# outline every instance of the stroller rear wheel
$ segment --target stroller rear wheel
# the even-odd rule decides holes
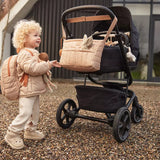
[[[78,111],[76,105],[76,103],[71,99],[67,99],[63,101],[62,102],[59,106],[57,110],[56,117],[57,122],[59,125],[60,126],[64,129],[69,128],[73,123],[75,119],[75,115]]]
[[[136,106],[132,106],[131,115],[132,122],[137,123],[141,122],[141,121],[143,117],[143,111],[144,113],[143,108],[141,105],[138,105],[138,107]]]
[[[130,113],[128,109],[129,108],[123,107],[121,107],[117,112],[114,119],[113,126],[113,134],[116,140],[121,143],[122,142],[123,142],[128,138],[130,129],[131,127],[131,122]]]

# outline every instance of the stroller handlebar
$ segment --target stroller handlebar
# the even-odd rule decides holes
[[[92,10],[98,10],[96,11],[100,10],[104,11],[106,15],[107,13],[111,18],[113,21],[114,17],[116,17],[114,13],[108,8],[100,5],[82,5],[80,6],[72,7],[72,8],[65,10],[62,14],[62,21],[64,21],[65,16],[71,13],[72,12],[83,10],[89,10],[87,9]]]
[[[61,17],[62,25],[62,35],[63,39],[66,39],[66,32],[70,35],[71,35],[68,29],[67,24],[68,23],[84,22],[91,21],[99,21],[110,20],[111,22],[110,30],[114,30],[113,29],[115,26],[117,22],[117,18],[114,14],[109,8],[99,5],[83,5],[81,6],[73,7],[64,11],[62,14],[62,19]],[[66,16],[76,11],[81,11],[84,10],[90,10],[99,11],[103,11],[104,14],[102,15],[89,16],[85,16],[70,18],[66,19]],[[106,38],[107,40],[107,36],[108,36],[107,34]]]

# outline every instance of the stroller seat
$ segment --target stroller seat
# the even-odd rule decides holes
[[[124,67],[122,63],[123,62],[121,54],[118,53],[120,53],[120,49],[119,46],[110,47],[106,47],[106,45],[103,50],[102,56],[101,60],[100,69],[97,73],[102,74],[104,73],[119,72],[124,70]]]
[[[124,71],[125,67],[125,65],[123,63],[122,55],[119,53],[121,52],[119,46],[113,46],[109,47],[105,46],[103,50],[101,61],[100,68],[100,70],[96,72],[97,74],[110,73],[115,72],[119,72]],[[135,69],[137,65],[137,61],[135,62],[128,62],[128,65],[130,70],[134,70]],[[126,54],[128,51],[128,49],[126,48],[124,48]]]

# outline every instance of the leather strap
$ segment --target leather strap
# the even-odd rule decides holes
[[[110,20],[111,20],[111,17],[108,15],[100,15],[96,16],[84,16],[72,18],[67,19],[67,23],[75,23],[80,22],[95,21]]]
[[[20,80],[21,81],[19,82],[24,84],[22,85],[26,87],[28,83],[29,75],[26,73],[24,73],[21,78]],[[28,49],[24,49],[27,51],[33,56],[34,56],[32,52]],[[19,51],[20,51],[20,50],[19,49]],[[17,53],[18,53],[18,52],[17,51]]]
[[[28,83],[28,81],[29,75],[26,73],[24,73],[20,80],[21,81],[19,82],[24,84],[22,85],[26,87]]]
[[[28,49],[24,49],[27,51],[33,56],[33,53]]]
[[[107,20],[111,20],[111,17],[108,15],[98,15],[96,16],[86,16],[71,18],[67,19],[67,22],[70,23],[84,22],[87,21],[98,21]],[[106,35],[104,39],[106,41],[108,39],[109,35],[114,28],[117,22],[117,18],[115,16],[110,26]],[[65,39],[66,39],[66,35],[63,24],[62,22],[62,38]]]
[[[117,18],[115,16],[110,26],[106,35],[104,39],[106,41],[108,38],[110,34],[114,28],[117,22]]]
[[[61,58],[62,50],[63,40],[63,36],[60,40],[60,46],[59,55]]]

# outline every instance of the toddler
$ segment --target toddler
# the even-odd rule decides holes
[[[18,54],[17,63],[17,69],[19,80],[24,80],[21,83],[19,101],[19,113],[9,126],[7,132],[5,136],[5,141],[14,149],[21,149],[25,146],[23,140],[19,134],[24,130],[24,138],[28,139],[39,140],[43,139],[45,136],[43,133],[37,130],[37,126],[39,119],[39,95],[46,91],[46,85],[44,81],[42,76],[48,72],[49,72],[52,67],[61,67],[59,63],[56,60],[52,61],[43,61],[39,62],[39,52],[35,48],[39,47],[41,40],[40,36],[42,28],[41,30],[40,24],[32,20],[28,21],[29,20],[20,20],[16,25],[14,29],[13,37],[12,42],[13,40],[13,45],[17,50]]]

